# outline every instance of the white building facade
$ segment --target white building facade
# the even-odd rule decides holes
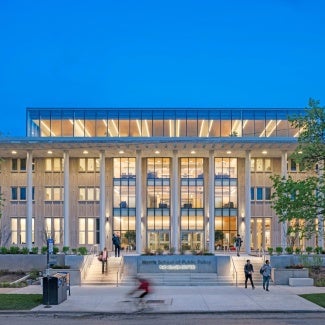
[[[2,213],[0,246],[44,246],[48,237],[54,238],[56,246],[73,248],[97,245],[110,248],[112,233],[120,234],[123,248],[141,253],[146,250],[180,252],[188,250],[216,252],[233,248],[234,239],[239,232],[243,240],[245,252],[286,245],[285,226],[279,222],[271,206],[272,184],[270,176],[276,174],[286,176],[290,174],[300,178],[299,166],[288,158],[296,147],[299,130],[292,128],[288,121],[288,116],[303,114],[304,110],[276,109],[263,110],[231,109],[27,109],[27,135],[23,138],[0,138],[0,155],[2,159],[0,173],[1,192],[4,199]],[[309,244],[304,241],[295,243],[300,247],[313,244],[313,238]]]

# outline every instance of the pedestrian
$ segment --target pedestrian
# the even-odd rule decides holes
[[[114,246],[115,256],[116,257],[120,257],[121,244],[120,243],[120,237],[114,233],[112,238],[112,242]]]
[[[245,279],[245,288],[247,288],[247,284],[248,280],[249,279],[252,286],[252,289],[255,289],[254,282],[253,284],[252,274],[254,273],[254,269],[252,264],[251,264],[249,259],[248,258],[247,262],[244,267]]]
[[[108,254],[106,246],[103,251],[100,253],[102,265],[102,274],[104,274],[104,271],[108,272],[107,267]]]
[[[235,240],[235,244],[237,255],[238,256],[240,256],[240,251],[242,243],[243,242],[240,236],[240,234],[237,234],[237,236]]]
[[[271,276],[271,272],[272,268],[270,264],[269,260],[266,260],[264,265],[261,267],[260,272],[262,274],[263,278],[263,289],[267,291],[269,291],[269,284]]]

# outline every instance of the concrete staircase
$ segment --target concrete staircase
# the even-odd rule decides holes
[[[254,268],[253,281],[256,286],[262,285],[262,277],[259,272],[260,267],[263,265],[263,258],[245,255],[240,257],[232,256],[231,269],[228,275],[224,275],[222,276],[215,273],[148,273],[139,273],[138,276],[148,279],[154,286],[232,286],[236,285],[236,282],[234,267],[237,272],[237,285],[243,286],[245,281],[244,270],[244,266],[247,259],[250,259]],[[135,286],[137,282],[133,276],[123,276],[123,258],[110,257],[108,260],[108,271],[102,274],[102,263],[95,258],[89,268],[86,278],[82,281],[82,285],[110,285]]]
[[[262,257],[258,257],[245,255],[246,256],[239,256],[241,257],[233,256],[232,258],[235,268],[237,272],[237,283],[239,286],[243,286],[245,282],[244,266],[245,266],[247,259],[250,259],[251,263],[252,264],[254,269],[253,278],[254,285],[257,286],[262,285],[262,277],[259,271],[261,267],[264,263]],[[250,285],[251,287],[249,279],[248,281],[248,288]]]
[[[102,275],[102,263],[96,258],[94,259],[87,272],[86,278],[82,281],[82,285],[115,285],[120,283],[121,272],[122,268],[122,261],[123,263],[122,257],[109,257],[107,264],[107,271]]]

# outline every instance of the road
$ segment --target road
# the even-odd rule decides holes
[[[139,313],[135,314],[74,314],[49,314],[47,315],[41,314],[19,313],[18,315],[13,313],[0,313],[0,325],[13,325],[17,324],[32,325],[38,324],[41,325],[56,325],[60,324],[69,325],[103,325],[101,324],[110,325],[153,325],[151,324],[160,325],[170,324],[177,325],[192,325],[201,324],[210,325],[221,324],[232,325],[235,323],[239,324],[266,325],[297,325],[301,324],[306,325],[321,325],[325,324],[325,312],[301,313],[222,313],[200,314],[143,314]]]

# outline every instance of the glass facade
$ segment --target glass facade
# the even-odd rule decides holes
[[[27,137],[165,137],[169,138],[180,137],[197,137],[201,138],[228,137],[297,137],[298,131],[288,124],[288,116],[305,113],[300,109],[271,109],[267,110],[257,109],[234,109],[230,110],[214,109],[166,109],[162,110],[156,109],[111,109],[99,110],[83,109],[65,110],[27,109]]]

